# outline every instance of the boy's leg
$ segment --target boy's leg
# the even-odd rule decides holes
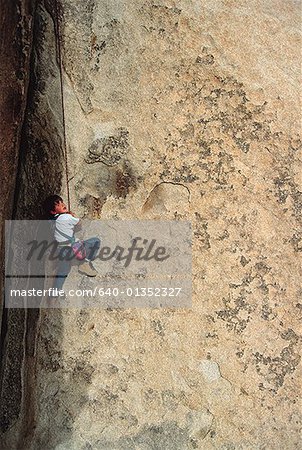
[[[95,237],[96,238],[91,238],[84,241],[84,243],[86,250],[86,257],[82,264],[79,267],[79,272],[91,277],[95,277],[96,276],[98,272],[97,271],[92,264],[91,261],[93,261],[96,257],[100,247],[100,239]]]
[[[71,267],[71,251],[72,251],[70,247],[68,247],[60,250],[58,258],[57,274],[55,279],[54,288],[61,290],[63,286],[64,282],[70,271]]]
[[[95,260],[96,257],[100,247],[100,239],[96,237],[92,237],[84,241],[85,249],[86,247],[86,258],[84,258],[88,261],[92,261]]]

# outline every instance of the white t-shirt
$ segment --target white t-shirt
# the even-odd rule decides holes
[[[74,228],[75,226],[79,221],[81,219],[73,217],[71,214],[66,213],[58,216],[55,222],[56,222],[56,227],[54,235],[55,240],[58,242],[62,242],[67,241],[67,238],[60,234],[57,230],[61,231],[62,232],[69,237],[72,238],[74,234]]]

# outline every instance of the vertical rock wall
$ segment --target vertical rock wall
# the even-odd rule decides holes
[[[2,8],[4,21],[7,28],[3,43],[4,65],[6,71],[1,79],[3,85],[1,111],[3,119],[3,146],[5,150],[2,155],[3,183],[2,205],[5,218],[22,219],[41,219],[41,203],[47,195],[60,191],[64,167],[62,143],[63,139],[59,65],[57,59],[55,20],[55,3],[40,1],[34,2],[11,2],[10,7]],[[1,448],[28,448],[36,420],[35,400],[36,341],[39,319],[39,310],[11,310],[4,310],[1,335]],[[27,287],[30,288],[30,279]]]
[[[3,253],[3,234],[4,220],[11,219],[13,208],[13,199],[15,187],[21,131],[26,103],[28,82],[29,64],[32,35],[32,14],[34,1],[23,1],[9,2],[2,0],[0,4],[2,21],[1,26],[2,37],[0,50],[1,54],[0,101],[0,113],[1,135],[0,149],[1,153],[1,171],[0,188],[1,193],[0,208],[1,225],[0,234],[0,252]],[[1,266],[1,274],[4,266],[2,261]],[[1,292],[3,282],[1,276]],[[1,311],[2,309],[2,299],[1,301]]]
[[[56,33],[56,3],[38,0],[34,20],[34,38],[31,67],[31,74],[28,99],[21,144],[20,170],[17,189],[18,193],[16,200],[16,219],[36,219],[41,217],[41,203],[48,195],[61,190],[62,180],[65,175],[63,144],[62,107],[60,85],[60,75],[58,57]]]
[[[296,396],[299,386],[300,301],[299,296],[301,229],[300,107],[297,93],[300,87],[300,2],[266,1],[129,1],[64,0],[64,76],[67,116],[68,148],[73,208],[83,217],[192,220],[194,230],[193,273],[194,294],[192,310],[93,310],[43,312],[38,355],[38,423],[32,448],[154,449],[229,448],[239,449],[280,448],[280,441],[290,450],[298,447],[299,410]]]
[[[22,394],[21,368],[24,349],[24,336],[26,328],[26,315],[24,311],[3,310],[4,288],[4,220],[11,219],[15,209],[14,204],[15,185],[18,171],[18,165],[20,150],[21,133],[26,106],[29,77],[29,67],[32,41],[33,17],[35,4],[35,0],[23,0],[9,1],[1,0],[0,5],[1,27],[1,42],[0,47],[1,63],[0,86],[0,126],[1,130],[0,153],[1,176],[0,181],[0,216],[1,220],[0,227],[0,251],[1,259],[0,294],[0,326],[1,330],[0,349],[1,356],[0,377],[0,433],[7,431],[10,426],[17,421],[21,410]]]

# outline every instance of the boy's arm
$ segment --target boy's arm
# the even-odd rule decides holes
[[[77,217],[76,216],[73,212],[69,211],[68,213],[74,217],[80,220],[78,222],[75,226],[78,230],[81,230],[81,225],[82,225],[81,221],[82,220]]]

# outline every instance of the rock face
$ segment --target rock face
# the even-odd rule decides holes
[[[1,100],[0,107],[3,138],[1,142],[1,162],[3,173],[0,186],[2,195],[0,203],[1,218],[6,219],[37,219],[41,217],[40,201],[51,192],[60,191],[63,168],[61,104],[59,90],[60,82],[55,43],[54,12],[50,5],[33,1],[1,2],[1,14],[5,28],[4,37],[1,48],[3,71],[0,78],[1,84]],[[39,310],[4,309],[1,326],[1,371],[0,384],[1,388],[0,415],[1,448],[27,448],[35,422],[35,354],[37,330],[39,315]],[[0,291],[1,295],[1,314],[2,310],[3,287],[1,279]],[[4,254],[1,242],[0,251]]]
[[[32,26],[35,4],[35,0],[17,0],[12,2],[1,0],[0,5],[1,27],[1,40],[0,49],[1,63],[0,86],[0,127],[1,131],[0,152],[1,175],[0,180],[0,219],[0,248],[1,262],[0,291],[0,326],[1,330],[0,349],[1,359],[0,382],[0,433],[6,432],[17,420],[21,414],[22,388],[26,384],[22,378],[22,361],[24,353],[27,318],[24,310],[3,310],[4,289],[4,220],[10,220],[15,212],[14,198],[18,167],[22,129],[27,100],[29,77],[29,70],[32,41]],[[13,438],[11,443],[16,442]]]
[[[82,217],[109,219],[189,219],[193,226],[193,305],[191,310],[42,310],[36,356],[35,429],[28,449],[240,449],[281,448],[299,448],[299,407],[297,396],[301,374],[299,363],[301,297],[299,253],[301,249],[301,156],[299,91],[300,87],[300,2],[275,0],[222,1],[162,1],[62,0],[62,30],[69,175],[73,209]],[[53,50],[53,21],[45,3],[39,2],[38,18],[44,24],[39,61],[51,68],[52,78],[42,71],[38,77],[46,88],[35,88],[41,107],[41,114],[52,115],[41,127],[49,138],[45,150],[53,147],[51,169],[57,157],[62,178],[61,140],[56,141],[53,135],[60,132],[61,111],[58,105],[58,72]],[[29,180],[24,179],[23,193],[28,189]],[[44,191],[59,188],[53,183]],[[41,169],[47,167],[47,160],[42,160]],[[66,190],[62,181],[62,195]]]
[[[21,131],[26,104],[26,100],[29,77],[29,63],[32,38],[32,18],[35,1],[25,0],[21,1],[9,2],[1,1],[0,5],[2,21],[1,62],[2,67],[0,80],[1,92],[0,96],[1,150],[1,164],[2,168],[1,181],[0,185],[2,196],[0,204],[0,210],[1,218],[9,219],[12,214],[13,198],[18,159]]]

